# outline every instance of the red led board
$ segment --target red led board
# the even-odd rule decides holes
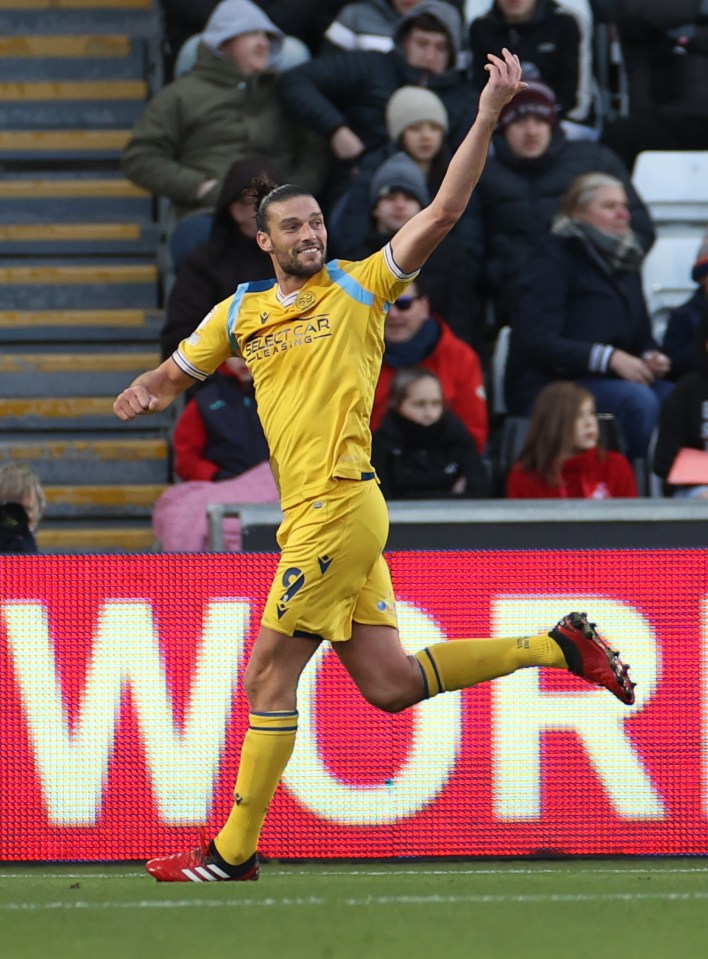
[[[262,851],[272,857],[504,856],[556,851],[572,854],[708,854],[708,563],[702,550],[399,552],[390,554],[403,642],[409,651],[457,638],[525,635],[544,630],[571,609],[586,610],[632,665],[638,700],[632,708],[560,671],[529,669],[462,693],[445,694],[395,717],[366,705],[324,643],[304,673],[300,690],[298,743],[263,830]],[[247,707],[242,688],[243,668],[276,563],[274,555],[3,556],[0,565],[0,858],[6,860],[114,860],[143,858],[195,845],[201,822],[213,832],[228,813]]]

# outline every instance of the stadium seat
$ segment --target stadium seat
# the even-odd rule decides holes
[[[637,157],[632,176],[633,185],[648,207],[659,236],[703,234],[708,223],[708,151],[678,151],[644,151]]]
[[[642,280],[644,294],[651,319],[654,335],[658,342],[662,342],[670,311],[688,299],[696,288],[691,278],[691,271],[700,243],[700,237],[693,235],[687,236],[660,236],[642,264]]]

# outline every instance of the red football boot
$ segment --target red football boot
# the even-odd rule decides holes
[[[597,633],[593,624],[588,622],[586,613],[572,612],[566,616],[549,632],[550,636],[558,642],[564,654],[570,671],[591,683],[605,687],[624,703],[630,705],[635,702],[634,688],[637,684],[630,680],[628,671],[630,667],[624,664],[619,657],[619,652]]]
[[[200,838],[200,847],[165,857],[152,859],[146,863],[146,871],[159,882],[204,882],[227,881],[256,881],[259,877],[259,865],[257,853],[241,864],[234,866],[224,861],[217,851],[213,841],[208,841],[203,834]]]

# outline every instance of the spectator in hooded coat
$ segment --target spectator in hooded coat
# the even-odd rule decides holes
[[[170,356],[182,340],[190,335],[214,305],[232,294],[240,283],[273,277],[270,258],[260,250],[254,241],[256,232],[253,201],[245,192],[253,178],[263,171],[277,181],[279,173],[272,161],[265,157],[254,157],[234,162],[226,175],[216,207],[208,241],[194,250],[181,261],[167,302],[165,323],[161,333],[162,359]]]

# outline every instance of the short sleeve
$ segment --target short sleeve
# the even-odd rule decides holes
[[[228,358],[238,353],[238,349],[232,342],[228,332],[230,298],[216,305],[201,322],[191,335],[180,343],[172,358],[181,370],[196,380],[203,381],[212,373]]]
[[[348,265],[347,272],[365,289],[389,302],[393,301],[402,294],[406,287],[418,275],[419,269],[410,273],[406,273],[396,264],[393,254],[391,244],[387,243],[383,248],[365,259]]]

